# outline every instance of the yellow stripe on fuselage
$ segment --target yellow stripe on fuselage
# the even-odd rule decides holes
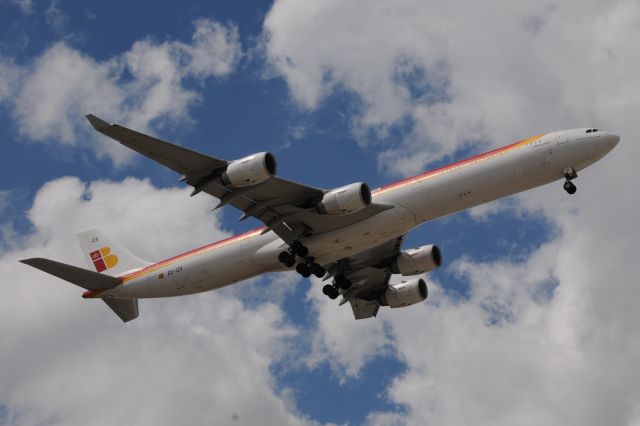
[[[457,162],[429,171],[377,189],[371,192],[373,196],[377,195],[408,186],[414,183],[439,176],[471,165],[497,157],[524,147],[545,136],[547,133],[543,133],[501,148],[500,148]]]
[[[223,240],[192,250],[154,264],[129,274],[119,277],[125,283],[150,273],[155,272],[163,268],[190,257],[200,254],[204,252],[223,247],[242,241],[255,235],[260,233],[266,227],[261,227],[236,236],[232,236]]]

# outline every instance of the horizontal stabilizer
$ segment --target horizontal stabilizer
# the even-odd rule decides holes
[[[47,259],[41,258],[32,258],[21,260],[20,262],[38,269],[79,286],[85,289],[94,291],[108,289],[115,287],[122,282],[118,278],[84,269],[78,267]]]
[[[134,319],[138,317],[139,313],[138,306],[138,298],[103,298],[102,300],[120,317],[123,322],[127,322]]]

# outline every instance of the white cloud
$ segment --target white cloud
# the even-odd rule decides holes
[[[619,176],[581,175],[580,198],[564,196],[559,186],[542,188],[520,198],[537,209],[543,203],[558,230],[556,237],[536,250],[524,261],[505,258],[489,263],[466,258],[446,267],[470,284],[469,298],[463,299],[443,293],[437,283],[430,283],[430,298],[426,303],[399,310],[382,310],[376,320],[379,338],[392,342],[385,347],[371,343],[372,339],[354,332],[346,339],[331,338],[336,334],[345,334],[350,327],[348,322],[319,322],[316,339],[324,342],[325,357],[336,361],[335,371],[361,370],[371,356],[388,354],[390,347],[406,366],[405,372],[394,379],[386,391],[390,400],[407,410],[399,413],[373,411],[368,419],[371,424],[434,424],[445,425],[472,424],[578,424],[582,425],[617,424],[636,424],[640,419],[638,410],[640,370],[636,361],[640,355],[640,313],[635,305],[640,295],[637,279],[640,269],[636,261],[638,190],[626,198],[608,188],[615,187]],[[339,316],[335,306],[329,306],[335,317]]]
[[[311,350],[306,356],[305,362],[308,367],[313,368],[324,362],[328,362],[337,378],[342,383],[351,380],[357,380],[367,362],[382,354],[391,354],[393,341],[386,335],[385,325],[382,321],[372,320],[355,321],[350,304],[338,307],[338,300],[331,300],[322,294],[321,290],[323,283],[317,279],[313,279],[307,295],[317,314],[317,321],[315,329],[311,331]]]
[[[296,411],[285,390],[277,390],[269,369],[271,364],[284,356],[297,330],[286,322],[282,311],[275,303],[263,301],[248,309],[237,297],[220,291],[174,299],[141,300],[141,317],[124,325],[101,301],[80,299],[81,289],[19,263],[25,257],[42,256],[82,266],[84,262],[74,236],[76,232],[95,226],[142,257],[156,260],[228,235],[220,230],[217,216],[209,212],[208,197],[188,197],[188,189],[158,189],[148,182],[130,178],[121,182],[101,181],[86,184],[71,176],[49,182],[39,190],[28,213],[33,229],[29,235],[18,237],[14,248],[0,255],[0,272],[9,279],[0,289],[0,333],[2,340],[0,379],[0,396],[8,424],[155,424],[301,424],[306,422]]]
[[[3,103],[5,104],[10,102],[12,97],[15,95],[15,87],[18,83],[18,79],[20,76],[20,69],[13,62],[1,57],[0,58],[0,107]]]
[[[484,264],[466,260],[453,266],[471,282],[471,299],[461,302],[442,298],[440,304],[390,317],[398,343],[398,354],[409,365],[406,374],[396,379],[389,392],[394,402],[407,404],[410,408],[408,423],[463,424],[472,422],[482,424],[633,424],[638,421],[636,402],[640,397],[637,386],[640,373],[636,360],[640,354],[640,334],[636,326],[640,317],[633,301],[640,297],[635,277],[640,272],[629,247],[637,244],[637,235],[628,232],[634,213],[616,213],[616,221],[594,222],[592,216],[609,212],[616,203],[614,195],[603,201],[614,201],[606,207],[598,208],[596,202],[587,202],[578,215],[566,211],[558,221],[562,227],[562,236],[537,250],[525,263],[513,263],[507,260]]]
[[[33,4],[32,0],[6,0],[1,3],[6,3],[15,5],[19,7],[21,9],[22,13],[29,14],[31,13],[33,8]]]
[[[4,190],[6,191],[0,191],[0,213],[4,212],[3,211],[8,205],[10,201],[11,197],[11,191],[10,191]]]
[[[45,11],[45,19],[48,25],[58,34],[62,33],[70,18],[60,9],[60,0],[51,0],[49,7]]]
[[[374,424],[639,424],[638,383],[640,379],[639,312],[634,303],[640,298],[637,255],[640,194],[633,175],[639,155],[637,117],[640,113],[638,89],[640,27],[636,24],[640,6],[636,1],[491,4],[470,2],[445,4],[421,1],[385,2],[306,2],[304,6],[285,0],[277,1],[265,21],[266,51],[273,70],[286,80],[294,100],[305,109],[319,108],[326,96],[344,89],[360,101],[353,119],[355,136],[375,139],[396,126],[406,126],[400,143],[389,139],[380,157],[384,169],[407,175],[479,138],[497,146],[542,131],[594,125],[622,135],[620,145],[601,161],[579,174],[577,195],[566,196],[560,182],[520,195],[517,200],[474,210],[471,218],[490,221],[495,210],[522,215],[542,215],[554,229],[551,240],[523,260],[502,259],[487,264],[470,258],[449,266],[471,284],[470,299],[451,298],[434,284],[427,304],[399,310],[381,310],[376,327],[380,337],[389,341],[408,370],[387,389],[390,400],[407,408],[406,413],[371,413],[369,421]],[[344,323],[323,320],[324,299],[314,301],[321,313],[315,340],[337,364],[335,369],[358,373],[372,356],[388,352],[390,347],[354,333],[342,339]],[[408,71],[413,78],[398,78]]]
[[[72,145],[96,140],[96,135],[83,117],[90,112],[143,130],[166,123],[183,123],[189,121],[189,109],[200,101],[200,93],[185,86],[190,80],[201,81],[211,77],[222,78],[232,72],[241,55],[238,31],[234,25],[224,25],[211,20],[200,19],[194,22],[195,30],[191,43],[172,41],[158,43],[148,39],[137,41],[130,50],[107,60],[100,61],[62,42],[55,43],[28,65],[16,65],[5,58],[1,61],[3,70],[12,71],[8,74],[0,73],[0,99],[9,105],[21,133],[33,141]],[[94,144],[100,154],[109,156],[118,164],[127,160],[132,155],[117,144]]]

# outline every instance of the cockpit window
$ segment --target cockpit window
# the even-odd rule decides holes
[[[600,130],[596,129],[588,129],[584,132],[587,133],[597,132]]]

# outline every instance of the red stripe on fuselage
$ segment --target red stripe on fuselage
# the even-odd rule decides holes
[[[154,271],[174,262],[191,256],[214,248],[221,245],[233,242],[235,240],[243,239],[257,233],[259,233],[267,227],[261,227],[244,233],[239,235],[232,236],[205,246],[189,251],[154,264],[148,266],[142,269],[119,277],[124,281],[128,281],[146,273]]]
[[[525,145],[545,135],[541,134],[514,143],[509,145],[486,152],[439,168],[422,173],[382,187],[375,189],[372,193],[374,194],[392,189],[399,186],[403,186],[409,183],[423,179],[429,176],[443,172],[447,170],[491,156]]]

